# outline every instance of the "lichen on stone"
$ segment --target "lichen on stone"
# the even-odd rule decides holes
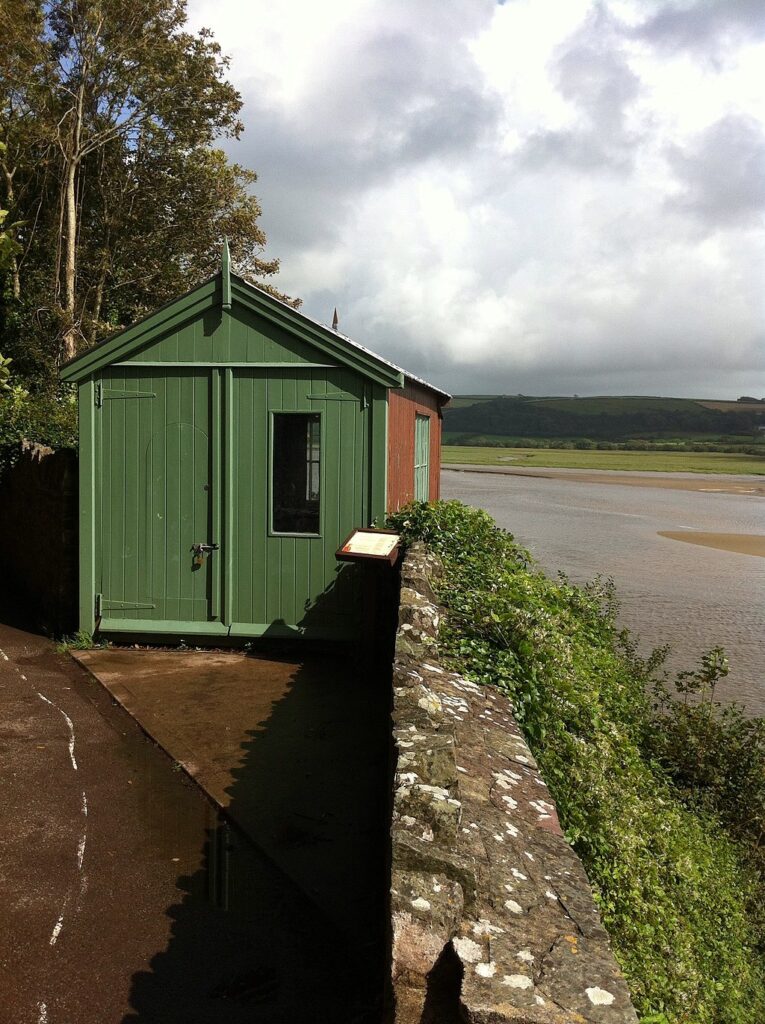
[[[510,701],[501,693],[489,691],[439,664],[437,636],[440,616],[435,589],[441,565],[421,543],[408,550],[402,566],[401,610],[393,670],[393,716],[397,774],[393,813],[391,916],[393,939],[392,979],[395,1002],[394,1024],[420,1024],[433,968],[452,957],[462,966],[461,991],[453,1014],[466,1022],[549,1024],[637,1024],[626,986],[613,957],[582,867],[562,835],[553,802],[514,718]]]

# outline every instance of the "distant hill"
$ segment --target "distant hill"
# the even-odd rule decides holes
[[[501,396],[493,395],[459,395],[453,396],[449,404],[449,409],[459,408],[471,406],[479,403],[486,402]]]
[[[444,413],[444,428],[452,442],[456,435],[486,435],[510,438],[549,438],[624,441],[633,439],[737,436],[751,438],[765,422],[765,403],[716,402],[691,399],[611,396],[582,398],[509,396],[456,396]]]

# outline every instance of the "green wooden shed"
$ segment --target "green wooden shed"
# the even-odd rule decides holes
[[[352,529],[370,525],[412,498],[437,499],[440,457],[441,409],[450,396],[313,320],[231,272],[226,246],[220,273],[153,314],[77,356],[62,368],[62,378],[78,384],[80,421],[80,628],[105,634],[202,638],[278,636],[349,638],[358,630],[359,567],[336,561],[335,552]]]

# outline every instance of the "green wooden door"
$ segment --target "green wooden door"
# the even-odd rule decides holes
[[[430,417],[418,414],[415,418],[415,483],[414,494],[415,500],[424,501],[429,501],[429,475],[430,469],[429,464],[430,442]]]
[[[195,560],[194,544],[216,542],[212,529],[213,497],[211,430],[211,371],[164,368],[151,377],[148,370],[112,367],[96,390],[99,481],[97,526],[97,585],[101,593],[102,629],[119,628],[121,623],[151,622],[155,630],[162,624],[174,631],[186,624],[213,622],[217,617],[217,551]]]
[[[368,464],[368,412],[364,381],[353,372],[339,369],[253,370],[236,368],[232,373],[230,430],[231,438],[229,530],[232,539],[229,583],[225,603],[234,633],[258,635],[300,633],[339,637],[353,634],[358,608],[356,567],[336,560],[335,551],[354,527],[368,524],[369,497]]]
[[[96,430],[96,588],[100,595],[101,630],[246,636],[302,634],[346,638],[355,632],[359,607],[357,566],[336,562],[335,551],[353,528],[368,524],[370,504],[368,387],[356,373],[344,369],[148,368],[112,367],[97,387]],[[193,549],[199,543],[220,545],[198,561]]]

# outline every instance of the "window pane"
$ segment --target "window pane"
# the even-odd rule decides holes
[[[280,414],[273,416],[273,448],[272,461],[273,503],[272,526],[274,533],[320,534],[320,414]]]
[[[429,460],[430,438],[430,417],[417,414],[415,420],[415,500],[429,501]]]

